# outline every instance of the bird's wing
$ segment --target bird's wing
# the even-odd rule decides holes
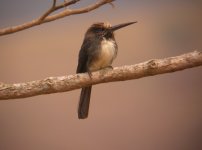
[[[91,46],[91,42],[86,40],[85,40],[82,45],[80,50],[79,55],[78,64],[76,73],[82,73],[87,72],[87,68],[88,56],[88,50]]]

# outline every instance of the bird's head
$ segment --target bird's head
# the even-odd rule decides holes
[[[110,26],[112,25],[108,23],[98,22],[100,23],[95,23],[87,30],[86,35],[88,37],[97,38],[95,37],[100,38],[102,38],[103,37],[107,39],[114,38],[114,31],[118,30],[119,29],[135,23],[137,23],[137,21],[133,22],[131,22],[119,24],[118,25]]]

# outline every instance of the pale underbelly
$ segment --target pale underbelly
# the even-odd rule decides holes
[[[94,71],[105,68],[109,66],[111,66],[113,59],[113,57],[109,58],[110,57],[101,57],[99,58],[92,63],[89,69],[90,71]]]
[[[116,46],[114,42],[115,41],[109,40],[103,40],[101,44],[102,45],[100,51],[100,52],[96,59],[94,60],[89,69],[90,71],[94,71],[105,68],[111,66],[112,63],[116,56],[117,50]]]

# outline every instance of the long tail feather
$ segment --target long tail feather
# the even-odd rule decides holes
[[[88,117],[89,108],[91,93],[92,86],[87,87],[83,88],[82,88],[80,96],[80,98],[78,110],[78,118],[80,119],[84,119]]]

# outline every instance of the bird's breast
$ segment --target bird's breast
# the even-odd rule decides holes
[[[101,41],[101,45],[98,53],[96,58],[93,62],[90,68],[91,71],[95,71],[109,66],[113,63],[112,62],[115,58],[117,54],[117,46],[114,40],[110,39],[111,40],[106,40],[105,38]]]

